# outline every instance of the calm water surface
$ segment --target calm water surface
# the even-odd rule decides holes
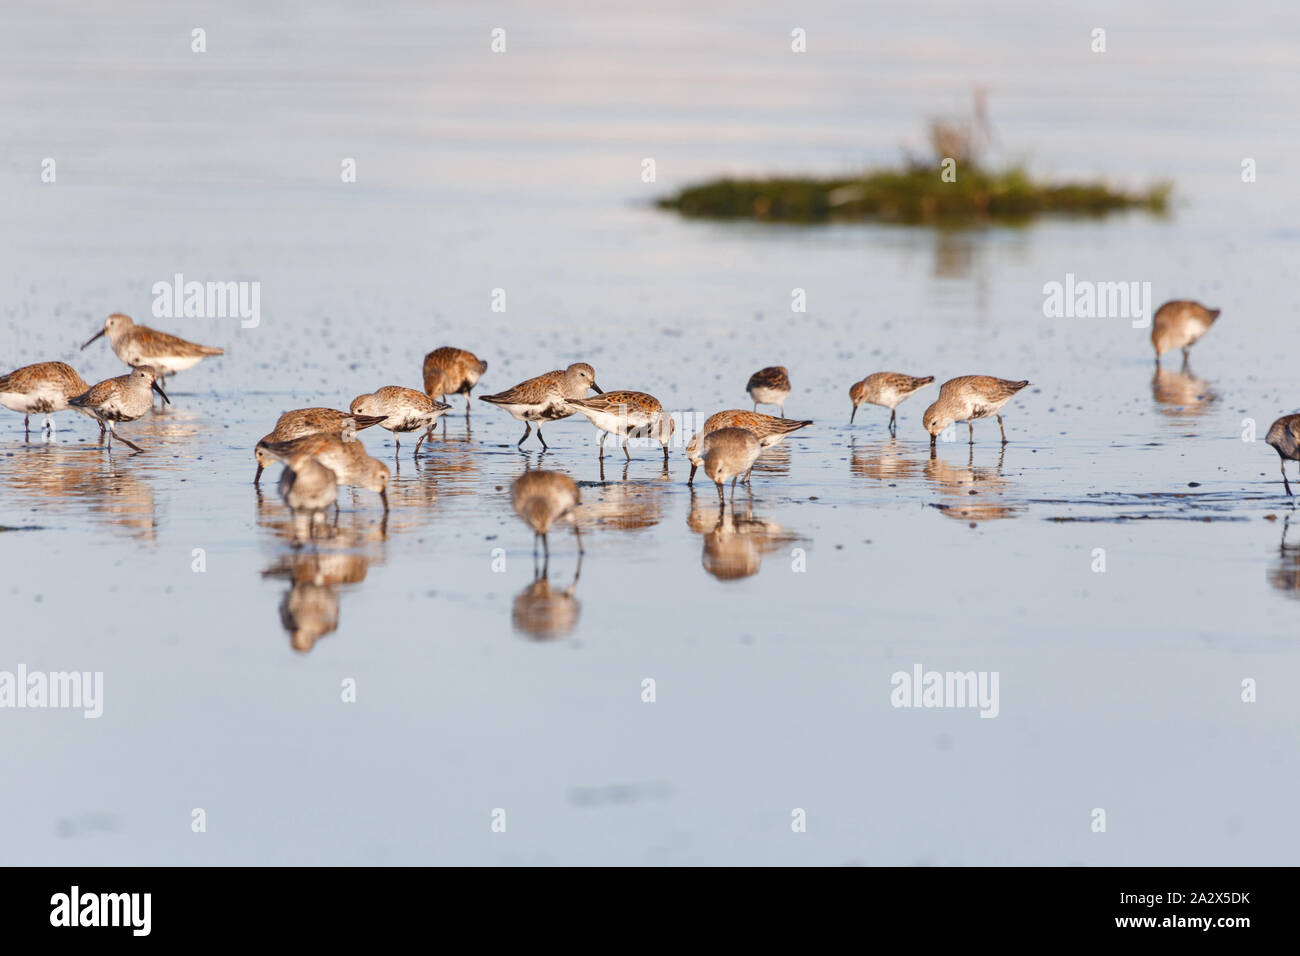
[[[1300,192],[1287,168],[1299,145],[1296,20],[1289,6],[1097,5],[1085,15],[1016,2],[989,11],[955,4],[778,7],[672,4],[595,14],[586,3],[473,11],[400,5],[383,17],[333,2],[292,17],[243,3],[203,14],[69,3],[6,13],[0,44],[1,340],[6,367],[63,358],[93,382],[122,371],[104,342],[76,351],[114,309],[148,322],[152,283],[172,277],[261,282],[262,323],[182,318],[156,324],[228,352],[169,382],[173,407],[120,430],[149,452],[106,455],[88,421],[61,415],[55,441],[24,440],[18,416],[0,418],[0,669],[103,671],[105,712],[0,711],[0,861],[16,863],[354,863],[1279,864],[1296,860],[1297,702],[1288,678],[1300,665],[1300,518],[1282,494],[1274,451],[1241,435],[1300,407],[1296,378]],[[579,418],[547,426],[550,454],[515,449],[519,424],[477,400],[416,463],[404,447],[386,523],[375,495],[347,492],[336,533],[297,548],[271,474],[254,490],[252,447],[285,408],[346,403],[384,383],[419,386],[422,354],[444,343],[470,348],[490,362],[484,392],[579,359],[593,363],[602,387],[647,390],[680,413],[748,406],[745,379],[769,363],[790,368],[788,414],[816,422],[767,454],[724,514],[708,481],[689,489],[681,448],[597,462],[595,429]],[[1174,214],[958,232],[876,226],[797,228],[683,221],[649,207],[653,197],[716,171],[838,171],[890,160],[921,141],[923,116],[964,109],[972,83],[987,84],[1002,158],[1024,158],[1043,173],[1177,182]],[[1224,311],[1186,370],[1154,375],[1147,333],[1120,319],[1044,319],[1042,285],[1065,278],[1151,281],[1155,298],[1196,297]],[[1007,407],[1007,447],[990,421],[931,454],[919,419],[934,390],[900,406],[897,440],[886,434],[887,411],[865,406],[849,428],[848,385],[881,368],[946,377],[978,372],[1034,382]],[[583,563],[567,531],[554,535],[548,578],[535,581],[530,535],[509,509],[508,482],[537,465],[566,471],[583,486]],[[1000,711],[893,709],[890,677],[914,667],[999,672]],[[392,437],[369,430],[368,449],[392,462]],[[508,29],[508,54],[488,53],[491,27]],[[809,53],[788,52],[792,27],[808,29]],[[1087,50],[1096,25],[1108,28],[1108,53]],[[207,29],[208,53],[189,52],[193,26]],[[39,183],[42,158],[57,160],[57,183]],[[357,159],[358,183],[338,181],[345,157]],[[808,313],[790,312],[792,289],[806,289]],[[1241,182],[1242,158],[1257,160],[1258,182]],[[1091,832],[1092,809],[1106,809],[1107,833]],[[640,181],[644,157],[656,159],[657,183]],[[807,811],[807,833],[791,832],[792,809]]]

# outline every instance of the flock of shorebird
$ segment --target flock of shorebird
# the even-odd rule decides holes
[[[285,466],[277,486],[287,506],[313,529],[336,504],[339,484],[378,492],[387,511],[388,466],[367,453],[355,433],[376,424],[392,432],[400,453],[400,434],[420,433],[414,452],[429,438],[438,419],[451,409],[446,396],[464,394],[469,415],[470,395],[489,365],[469,351],[444,346],[429,353],[423,363],[423,390],[389,385],[355,398],[347,411],[318,407],[287,411],[255,446],[257,484],[266,466],[277,461]],[[71,407],[97,420],[110,452],[114,438],[138,452],[142,449],[116,432],[114,424],[137,420],[152,410],[155,392],[166,402],[165,379],[223,351],[135,324],[128,316],[115,312],[81,349],[103,336],[131,371],[90,386],[65,362],[40,362],[0,377],[0,405],[23,414],[26,434],[30,437],[30,415],[45,414],[45,431],[52,431],[51,414]],[[632,437],[659,440],[666,465],[675,422],[656,397],[640,391],[601,391],[591,365],[580,362],[529,379],[499,393],[479,396],[526,424],[520,447],[536,427],[538,441],[547,449],[541,425],[580,413],[601,431],[600,458],[608,435],[616,436],[629,460],[628,442]],[[755,372],[746,385],[754,409],[721,411],[710,416],[686,445],[691,481],[701,466],[723,500],[725,481],[747,483],[759,453],[813,422],[785,418],[784,404],[792,389],[786,367],[774,366]],[[957,422],[966,421],[973,445],[973,421],[996,416],[1003,444],[1007,443],[1001,410],[1028,382],[972,374],[947,380],[921,419],[933,449],[938,436]],[[513,506],[549,554],[548,532],[555,523],[573,514],[581,499],[575,481],[560,472],[532,470],[517,478],[512,487]],[[1186,365],[1189,348],[1207,332],[1220,313],[1190,300],[1166,302],[1154,315],[1151,336],[1158,367],[1164,353],[1181,348]],[[862,403],[890,408],[889,431],[896,434],[896,407],[935,379],[879,371],[850,386],[851,425]],[[1284,461],[1300,459],[1300,413],[1275,420],[1265,439],[1280,455],[1285,492],[1291,494]],[[778,405],[781,417],[758,413],[758,405]]]

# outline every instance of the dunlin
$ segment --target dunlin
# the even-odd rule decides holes
[[[1199,340],[1209,329],[1220,314],[1221,310],[1208,308],[1195,301],[1185,300],[1175,300],[1163,304],[1156,312],[1153,318],[1151,333],[1151,340],[1156,353],[1156,365],[1159,366],[1161,357],[1165,352],[1178,348],[1183,350],[1184,364],[1187,364],[1190,346]]]
[[[892,434],[896,431],[896,406],[920,389],[934,382],[934,376],[916,377],[894,372],[879,372],[870,375],[851,386],[849,394],[852,402],[851,425],[860,404],[866,403],[887,407],[892,411],[888,426]]]
[[[526,431],[517,444],[521,446],[531,433],[531,422],[538,422],[537,435],[544,449],[548,447],[542,437],[540,422],[563,419],[573,414],[575,409],[569,404],[570,400],[585,398],[589,388],[604,394],[594,381],[594,370],[588,363],[573,363],[565,370],[555,370],[527,380],[500,393],[479,397],[484,401],[500,406],[517,420],[526,421]]]
[[[347,428],[350,436],[356,432],[384,421],[386,416],[353,415],[348,412],[322,407],[311,407],[286,411],[278,419],[272,432],[264,436],[259,442],[285,442],[311,434],[324,433],[341,433]],[[264,467],[259,457],[254,483],[258,483]]]
[[[444,400],[447,395],[463,393],[466,397],[466,413],[470,412],[470,392],[488,368],[488,363],[467,350],[451,347],[441,347],[427,354],[424,359],[423,368],[424,391],[429,397]]]
[[[646,393],[634,391],[611,391],[594,398],[569,400],[569,405],[575,408],[602,432],[599,445],[599,457],[603,460],[603,447],[607,434],[613,434],[620,439],[625,452],[625,457],[630,461],[627,441],[632,437],[654,437],[661,443],[665,464],[668,459],[668,446],[676,424],[670,415],[666,415],[659,400]]]
[[[334,472],[304,451],[300,450],[290,456],[276,455],[285,466],[278,483],[278,489],[284,502],[296,516],[306,516],[313,533],[316,522],[324,520],[326,511],[337,504],[337,480]]]
[[[399,433],[423,430],[424,434],[418,439],[414,452],[417,457],[422,442],[429,436],[438,418],[452,406],[434,399],[422,392],[413,389],[397,386],[384,386],[371,393],[358,396],[351,403],[350,408],[353,416],[382,416],[381,426],[394,434],[397,447],[395,454],[400,451]]]
[[[791,390],[787,369],[778,366],[764,368],[753,374],[748,381],[746,388],[754,403],[754,411],[761,404],[774,404],[780,406],[782,410],[781,417],[784,417],[784,403]]]
[[[534,557],[536,553],[536,538],[541,537],[545,556],[549,559],[548,533],[554,523],[567,516],[571,518],[580,556],[583,550],[575,510],[580,502],[579,490],[575,482],[565,474],[550,471],[531,470],[518,477],[512,484],[512,502],[515,512],[534,530]]]
[[[117,434],[112,423],[135,421],[151,411],[153,404],[152,393],[157,391],[165,403],[169,401],[157,380],[155,370],[149,366],[141,366],[133,369],[130,373],[103,381],[91,387],[82,394],[69,400],[69,405],[76,407],[98,420],[107,430],[109,451],[114,437],[138,452],[144,449]]]
[[[354,439],[346,441],[347,429],[346,420],[342,434],[326,433],[311,434],[285,442],[259,442],[256,452],[260,466],[266,467],[275,459],[284,460],[302,454],[312,457],[334,473],[339,484],[359,487],[379,493],[386,513],[389,508],[387,490],[390,474],[387,465],[367,453],[362,442]]]
[[[1281,460],[1281,467],[1285,490],[1288,495],[1292,495],[1285,471],[1285,460],[1300,461],[1300,414],[1291,414],[1280,418],[1271,425],[1265,441],[1277,451]]]
[[[742,428],[728,427],[711,432],[704,437],[702,447],[705,474],[716,483],[720,499],[724,499],[723,482],[731,477],[733,497],[737,478],[752,468],[761,451],[759,440],[751,431]]]
[[[90,388],[72,367],[62,362],[52,361],[25,366],[0,377],[0,405],[24,414],[25,434],[29,437],[29,414],[44,414],[44,431],[52,430],[50,414],[69,408],[70,399],[85,393]]]
[[[726,410],[712,415],[706,420],[702,429],[691,438],[684,451],[692,464],[687,484],[692,484],[697,469],[704,461],[701,445],[705,436],[718,429],[730,427],[744,428],[754,433],[763,449],[779,444],[790,433],[814,423],[810,420],[791,420],[744,410]]]
[[[923,416],[923,424],[930,436],[931,449],[935,447],[936,438],[947,427],[957,421],[966,421],[970,430],[970,443],[973,444],[973,420],[996,416],[1002,435],[1002,443],[1007,441],[1000,410],[1017,392],[1029,385],[1028,381],[1011,381],[989,376],[971,375],[951,379],[942,385],[937,400],[928,407]]]
[[[106,335],[115,354],[126,364],[132,367],[150,366],[155,369],[159,383],[165,385],[166,376],[191,368],[204,358],[225,354],[223,349],[196,344],[167,333],[136,325],[130,317],[116,312],[105,320],[104,327],[82,346],[83,350],[99,338]]]

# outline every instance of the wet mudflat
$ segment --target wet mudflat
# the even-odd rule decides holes
[[[657,192],[729,166],[834,168],[849,142],[892,151],[927,103],[929,75],[848,45],[835,58],[844,88],[788,137],[789,115],[814,93],[746,46],[750,83],[717,89],[686,112],[671,87],[650,86],[653,141],[620,98],[664,70],[666,38],[573,14],[567,29],[523,20],[549,58],[508,60],[501,73],[448,39],[435,59],[362,23],[288,65],[325,78],[324,58],[352,57],[359,73],[310,93],[244,51],[218,63],[223,83],[210,86],[181,55],[147,55],[163,38],[141,18],[129,47],[82,68],[93,78],[148,62],[125,100],[58,66],[59,47],[36,20],[20,21],[1,96],[23,104],[25,84],[45,82],[53,108],[16,110],[15,140],[37,156],[56,130],[70,158],[52,186],[24,168],[7,173],[0,331],[7,366],[60,358],[93,382],[123,370],[105,344],[76,349],[117,308],[149,323],[150,285],[175,274],[262,282],[262,320],[172,319],[169,330],[228,350],[168,382],[173,407],[120,429],[147,453],[107,455],[90,421],[62,413],[54,440],[23,439],[21,416],[0,417],[0,581],[5,623],[0,669],[103,671],[104,711],[2,710],[0,760],[15,770],[0,815],[5,860],[26,863],[1281,863],[1295,860],[1296,700],[1286,677],[1300,664],[1300,517],[1282,491],[1276,455],[1250,432],[1295,409],[1297,190],[1284,176],[1241,183],[1244,131],[1267,129],[1279,155],[1298,145],[1269,118],[1294,109],[1296,84],[1240,79],[1282,33],[1185,21],[1186,41],[1209,30],[1224,44],[1208,75],[1180,70],[1181,42],[1092,78],[1113,95],[1060,118],[1060,103],[1094,64],[1068,62],[1051,82],[998,51],[1034,30],[947,20],[953,43],[983,35],[988,49],[946,66],[959,104],[982,60],[1010,63],[999,121],[1052,169],[1173,177],[1186,200],[1167,221],[1138,216],[956,233],[878,226],[771,227],[678,220],[649,206]],[[545,427],[551,452],[514,446],[523,428],[495,408],[461,399],[417,462],[377,428],[360,437],[395,473],[386,521],[375,494],[346,491],[337,524],[312,542],[297,541],[270,471],[255,490],[252,447],[285,408],[347,403],[385,383],[418,387],[423,353],[450,343],[489,360],[482,393],[582,359],[604,387],[645,390],[681,416],[749,406],[743,384],[761,366],[786,365],[793,384],[786,414],[816,421],[767,453],[725,509],[702,473],[689,488],[681,428],[666,471],[656,447],[597,457],[597,431],[577,417]],[[1175,354],[1155,373],[1146,332],[1124,319],[1044,318],[1042,287],[1071,273],[1092,279],[1152,281],[1156,298],[1194,297],[1224,310],[1183,371]],[[1007,446],[990,420],[931,450],[919,420],[937,385],[900,405],[895,439],[885,409],[863,406],[850,428],[849,384],[879,369],[945,378],[976,372],[1033,382],[1006,407]],[[563,470],[581,485],[585,555],[557,528],[545,578],[509,502],[509,481],[534,467]],[[999,673],[999,712],[891,706],[891,675],[923,669]],[[156,109],[176,128],[148,155],[104,135],[121,122],[159,131]],[[1086,156],[1059,129],[1081,125],[1135,146]],[[864,120],[861,95],[883,62],[900,92]],[[686,46],[673,75],[708,75],[717,53]],[[582,54],[627,42],[620,69]],[[207,112],[189,111],[159,87],[207,98]],[[338,184],[339,158],[358,155],[359,182]],[[640,182],[640,158],[654,154],[660,183]],[[758,89],[772,105],[737,117]],[[1107,833],[1091,832],[1092,809],[1106,809]],[[794,288],[807,291],[808,312],[790,312]],[[807,811],[807,833],[791,833],[793,809]]]

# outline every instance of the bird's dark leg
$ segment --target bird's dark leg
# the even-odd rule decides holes
[[[603,462],[603,448],[607,435],[608,434],[602,431],[599,442],[599,457]]]
[[[1285,458],[1281,458],[1281,469],[1284,485],[1285,493],[1289,496],[1294,496],[1289,486],[1289,482],[1285,470]]]
[[[25,415],[24,420],[25,440],[30,438],[29,419],[29,415]]]
[[[896,428],[896,410],[891,408],[891,417],[889,423],[889,427],[891,434],[895,432]]]
[[[1005,444],[1007,443],[1007,439],[1005,433],[1002,416],[999,414],[997,418],[1001,432],[1002,439],[1002,443]]]
[[[630,462],[630,453],[628,447],[628,437],[624,436],[622,440],[622,446],[625,453],[625,459]]]
[[[666,442],[662,444],[664,456],[664,461],[666,467],[669,457],[669,448]]]
[[[693,477],[697,470],[698,466],[692,463],[690,469],[690,473],[688,477],[688,486],[693,485]]]
[[[517,444],[517,447],[522,446],[523,442],[528,438],[532,431],[530,422],[525,421],[525,432]]]
[[[973,420],[968,420],[968,425],[970,437],[970,444],[974,445],[973,444]]]
[[[413,457],[417,457],[421,446],[426,439],[430,438],[433,428],[432,424],[427,431],[421,436],[417,442],[413,456]]]
[[[549,447],[545,441],[542,434],[541,425],[540,421],[537,430],[537,436],[542,445],[544,450],[549,450]]]

